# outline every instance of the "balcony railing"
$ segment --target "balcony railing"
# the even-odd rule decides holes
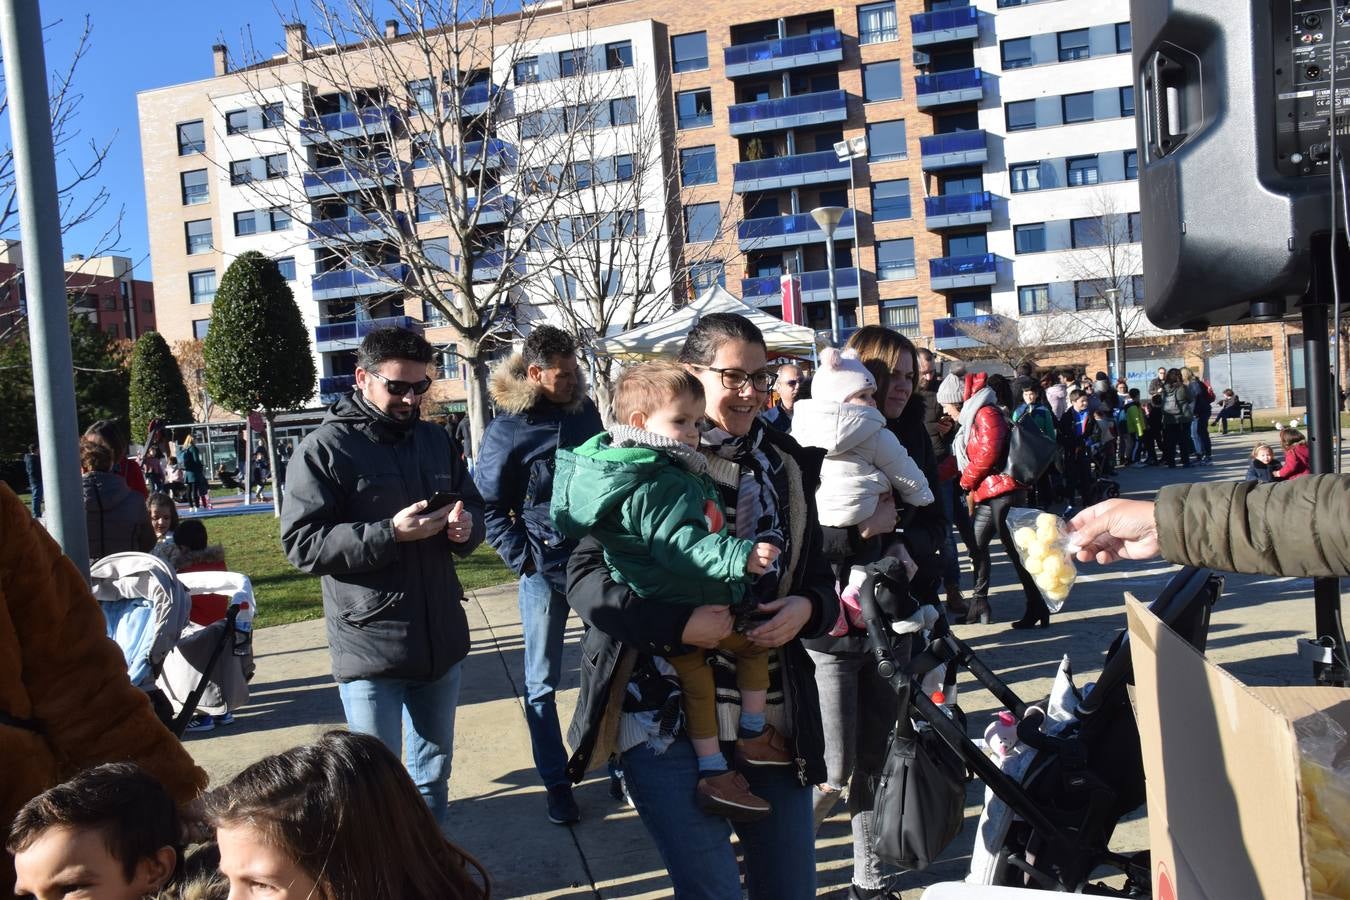
[[[515,208],[515,198],[495,190],[485,194],[482,198],[470,197],[466,199],[465,215],[472,215],[478,209],[478,224],[489,224],[501,222],[511,215]]]
[[[842,35],[838,29],[816,33],[731,46],[724,49],[724,63],[727,77],[732,77],[842,60]]]
[[[466,168],[471,170],[480,166],[486,166],[490,168],[497,168],[506,164],[514,150],[513,145],[506,141],[498,138],[491,138],[486,140],[470,141],[463,143],[464,158],[467,164]],[[452,147],[448,151],[453,161],[457,149]]]
[[[361,130],[377,128],[382,132],[397,118],[398,112],[391,107],[373,106],[360,109],[330,113],[302,119],[300,123],[300,131],[312,133]]]
[[[943,290],[964,287],[993,284],[997,279],[998,256],[992,253],[946,257],[930,259],[930,286],[935,290]]]
[[[850,166],[849,161],[840,161],[833,150],[824,151],[736,163],[733,167],[733,187],[738,192],[780,189],[849,178]]]
[[[381,234],[397,233],[407,231],[407,216],[401,212],[396,212],[392,215],[377,211],[368,213],[360,213],[337,219],[317,220],[310,224],[309,231],[311,239],[320,240],[327,238],[340,238],[352,239],[354,236],[369,232]]]
[[[728,111],[731,134],[737,135],[756,132],[788,129],[807,124],[815,124],[844,120],[847,115],[847,96],[844,90],[833,90],[732,105]]]
[[[781,277],[776,275],[742,279],[742,297],[749,299],[781,295]],[[828,270],[797,273],[803,300],[817,298],[808,296],[822,291],[828,298]],[[859,284],[859,270],[854,267],[836,269],[836,288],[841,298],[857,297]]]
[[[395,290],[406,280],[408,273],[408,266],[404,264],[392,264],[377,267],[372,271],[353,269],[338,269],[315,275],[311,283],[312,292],[339,296],[343,293],[363,294],[377,292],[381,290]],[[329,295],[314,299],[330,299]]]
[[[987,160],[987,152],[986,133],[982,130],[975,130],[920,137],[921,163],[923,170],[931,170],[980,164]]]
[[[929,228],[938,228],[992,222],[993,198],[989,191],[973,193],[937,196],[925,198],[925,214]]]
[[[464,89],[461,95],[461,107],[484,106],[502,90],[500,85],[484,82],[470,85]]]
[[[402,172],[402,164],[397,160],[385,156],[371,160],[351,160],[338,165],[321,168],[304,174],[302,181],[307,193],[313,193],[314,189],[331,189],[339,191],[351,190],[363,181],[386,181],[400,179]]]
[[[978,68],[971,68],[916,76],[915,80],[917,97],[915,102],[921,108],[945,104],[974,101],[983,97],[983,71]]]
[[[784,215],[744,220],[738,227],[738,239],[743,248],[767,248],[796,245],[825,240],[825,234],[811,215],[807,214]],[[852,210],[844,212],[835,232],[835,240],[846,240],[854,236],[854,218]]]
[[[320,377],[319,382],[319,393],[323,396],[340,394],[350,390],[355,386],[355,375],[341,375],[337,376]]]
[[[515,275],[523,275],[526,270],[524,257],[517,255],[508,258],[504,251],[486,251],[479,254],[474,258],[472,278],[475,282],[492,281],[500,277],[504,266],[510,265],[510,271]]]
[[[978,10],[972,6],[940,10],[927,13],[911,15],[912,40],[915,47],[925,46],[961,40],[970,40],[978,38],[979,32]]]
[[[315,344],[344,341],[349,342],[359,341],[372,331],[383,328],[394,327],[418,333],[422,332],[423,322],[407,316],[395,316],[351,321],[317,326],[315,330]]]

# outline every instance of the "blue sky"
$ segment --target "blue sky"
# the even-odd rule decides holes
[[[41,0],[43,20],[47,27],[46,57],[49,71],[67,65],[87,13],[92,24],[91,46],[77,73],[77,83],[83,95],[78,122],[84,147],[90,139],[104,140],[116,134],[100,180],[111,192],[111,201],[102,219],[74,230],[65,236],[64,255],[89,251],[114,218],[116,207],[125,206],[121,251],[136,262],[137,278],[152,277],[148,253],[144,181],[141,167],[136,93],[148,89],[212,76],[211,46],[222,39],[238,59],[244,45],[243,32],[252,27],[253,41],[260,51],[272,52],[282,40],[281,19],[274,0],[230,0],[226,2],[172,4],[157,0],[118,0],[93,3],[88,0]]]

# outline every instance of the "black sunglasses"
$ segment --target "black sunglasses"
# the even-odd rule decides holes
[[[425,394],[434,382],[429,376],[417,382],[411,382],[389,379],[375,371],[368,371],[368,374],[382,381],[390,394],[399,397],[406,396],[410,391],[419,396]]]
[[[785,385],[789,387],[796,387],[801,383],[801,379],[788,379],[781,382]]]

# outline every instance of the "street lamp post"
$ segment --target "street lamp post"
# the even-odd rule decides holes
[[[834,242],[834,234],[841,219],[847,211],[846,207],[827,206],[813,209],[810,214],[825,234],[830,302],[830,328],[832,345],[839,346],[838,304]]]
[[[847,162],[850,170],[850,181],[849,204],[850,208],[857,209],[855,175],[855,160],[866,157],[868,150],[867,139],[865,135],[858,135],[836,143],[832,146],[840,162]],[[858,232],[856,219],[852,247],[852,262],[854,267],[859,266],[858,255]]]
[[[1120,315],[1120,303],[1122,291],[1118,288],[1113,287],[1104,290],[1104,296],[1107,301],[1112,318],[1114,365],[1117,379],[1126,378],[1124,367],[1124,351],[1121,340]]]

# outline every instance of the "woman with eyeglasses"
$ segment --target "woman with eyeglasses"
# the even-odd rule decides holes
[[[822,558],[814,500],[822,454],[801,449],[790,437],[766,425],[759,415],[775,382],[762,333],[745,317],[721,313],[704,316],[689,334],[678,359],[701,381],[707,399],[700,447],[720,492],[722,513],[737,537],[774,543],[783,550],[775,566],[749,584],[750,609],[638,602],[611,578],[599,546],[592,538],[582,541],[570,562],[568,602],[591,626],[584,639],[582,681],[574,728],[581,734],[568,771],[575,782],[615,753],[639,815],[660,851],[677,897],[740,899],[743,888],[730,838],[734,826],[745,858],[745,889],[752,900],[805,900],[817,894],[811,786],[825,779],[819,702],[802,638],[825,634],[837,619],[833,577]],[[790,765],[744,767],[749,787],[773,806],[766,818],[734,824],[701,812],[695,802],[699,763],[680,723],[677,683],[664,657],[694,648],[712,649],[735,628],[763,647],[775,649],[766,719],[786,739],[792,760]],[[737,716],[734,660],[709,652],[718,689],[718,714],[724,751],[735,745]],[[612,691],[614,677],[627,677],[627,690]],[[617,715],[618,731],[602,727]]]

